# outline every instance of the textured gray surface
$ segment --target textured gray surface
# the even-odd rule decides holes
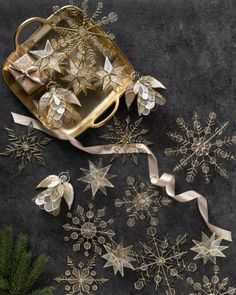
[[[151,130],[149,137],[154,144],[152,149],[157,156],[161,172],[171,172],[175,161],[164,156],[164,150],[170,143],[166,136],[168,130],[178,130],[175,121],[177,117],[182,116],[189,121],[194,111],[198,111],[204,120],[208,112],[216,112],[219,123],[228,120],[232,123],[227,132],[231,136],[235,131],[235,91],[236,85],[235,74],[235,23],[236,3],[232,0],[174,0],[105,0],[107,9],[116,11],[119,15],[119,22],[111,28],[117,37],[116,41],[131,60],[135,68],[143,74],[151,74],[161,80],[167,87],[167,104],[159,111],[144,119],[143,125]],[[54,140],[46,149],[45,156],[48,164],[46,168],[31,164],[20,176],[14,159],[0,157],[1,176],[0,181],[0,225],[13,224],[16,232],[28,232],[32,249],[36,253],[46,251],[51,257],[49,265],[39,284],[55,284],[51,279],[65,270],[67,254],[73,256],[70,245],[63,241],[64,232],[61,226],[66,220],[66,210],[64,206],[60,217],[54,218],[39,210],[31,201],[35,194],[34,188],[40,180],[50,174],[56,174],[69,169],[76,194],[73,210],[79,202],[82,206],[91,201],[89,192],[83,193],[84,185],[75,180],[81,176],[80,167],[87,168],[88,160],[96,158],[75,150],[71,145]],[[216,175],[212,183],[207,186],[200,177],[191,185],[187,184],[183,172],[177,174],[177,192],[194,189],[208,197],[211,222],[236,233],[235,194],[235,180],[236,174],[234,163],[225,163],[230,178],[224,179]],[[118,159],[114,164],[111,171],[120,175],[114,180],[115,190],[109,190],[108,198],[99,194],[94,202],[99,207],[106,206],[108,215],[115,219],[114,228],[118,239],[122,239],[125,244],[135,244],[146,239],[145,224],[128,231],[126,225],[126,217],[123,210],[114,209],[114,199],[124,193],[125,176],[134,175],[147,179],[147,160],[141,155],[138,168],[130,162],[123,166]],[[29,0],[0,0],[0,53],[1,65],[13,49],[13,38],[16,27],[24,20],[33,16],[46,17],[51,14],[51,5],[65,4],[65,1]],[[188,232],[190,238],[200,239],[201,231],[209,233],[198,212],[196,202],[185,204],[174,203],[160,212],[159,235],[166,234],[174,238],[180,233]],[[24,127],[14,126],[9,111],[30,115],[0,79],[1,94],[0,123],[0,151],[7,145],[7,137],[3,129],[4,126],[18,128],[24,131]],[[127,271],[125,277],[113,277],[111,269],[107,269],[103,275],[113,278],[99,290],[98,294],[143,294],[164,294],[163,288],[156,292],[152,286],[148,286],[140,293],[136,292],[132,286],[137,274]],[[236,282],[235,261],[236,250],[234,241],[226,252],[227,258],[219,261],[222,277],[229,276],[232,284]],[[80,139],[86,145],[93,145],[102,143],[98,135],[104,133],[105,127],[98,130],[89,130]],[[185,280],[176,283],[176,294],[191,294]],[[193,277],[201,279],[204,272],[210,275],[211,265],[203,266],[199,260],[199,271]],[[123,103],[117,116],[121,118],[125,116],[125,108]],[[64,294],[63,287],[57,286],[56,294]],[[110,158],[104,155],[103,162],[108,163]],[[130,117],[136,118],[134,111]],[[188,248],[193,244],[189,241]],[[103,261],[97,262],[101,266]]]

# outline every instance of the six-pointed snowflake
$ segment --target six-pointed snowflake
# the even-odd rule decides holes
[[[236,288],[232,287],[227,287],[229,280],[230,279],[226,278],[221,281],[218,275],[219,273],[219,267],[215,265],[214,268],[214,272],[213,276],[209,279],[205,274],[203,277],[203,283],[195,282],[192,278],[188,278],[187,281],[192,287],[195,292],[193,293],[188,294],[190,295],[217,295],[236,294]]]
[[[101,138],[110,143],[116,145],[114,148],[114,154],[111,160],[112,161],[116,159],[120,156],[122,158],[122,162],[125,163],[127,159],[127,156],[131,157],[131,158],[135,164],[138,164],[138,159],[136,153],[127,153],[121,154],[128,149],[129,144],[135,145],[137,150],[142,150],[139,148],[139,144],[149,145],[152,143],[147,140],[145,136],[150,130],[142,128],[142,118],[138,120],[133,123],[132,124],[129,115],[124,122],[120,122],[117,118],[114,117],[114,125],[107,125],[108,131],[106,134],[100,136]]]
[[[90,260],[86,266],[81,262],[77,264],[69,257],[67,257],[67,262],[68,268],[63,275],[62,275],[54,279],[59,283],[63,283],[66,284],[65,289],[67,295],[94,295],[98,289],[99,286],[107,282],[109,280],[105,278],[98,278],[95,269],[95,264],[94,260]]]
[[[43,156],[44,147],[52,140],[48,138],[40,139],[38,138],[34,129],[33,129],[32,123],[28,126],[28,130],[26,134],[16,132],[13,129],[5,128],[8,134],[9,139],[9,143],[4,152],[0,153],[0,155],[5,156],[10,156],[15,158],[18,164],[18,167],[20,172],[27,166],[29,162],[38,163],[38,164],[46,166],[45,160]]]
[[[206,121],[206,126],[203,127],[196,112],[193,117],[193,127],[191,127],[185,122],[183,118],[178,118],[177,123],[184,134],[174,133],[168,133],[168,136],[174,141],[178,143],[178,146],[173,148],[167,148],[164,153],[168,156],[176,156],[181,155],[182,157],[180,161],[175,165],[174,171],[178,171],[188,167],[186,180],[189,182],[193,182],[199,170],[201,170],[206,183],[209,183],[211,179],[211,166],[223,177],[228,177],[227,172],[220,160],[235,160],[236,156],[230,152],[225,151],[224,148],[236,143],[236,136],[222,138],[221,136],[228,126],[230,122],[226,122],[217,127],[215,125],[216,113],[210,113]]]
[[[171,202],[170,197],[161,197],[159,191],[147,182],[146,186],[144,183],[139,183],[132,177],[128,177],[127,180],[128,188],[125,192],[125,196],[121,199],[116,199],[115,204],[117,208],[124,206],[125,210],[129,217],[127,223],[128,226],[133,227],[137,221],[142,220],[148,219],[150,223],[153,227],[158,225],[158,221],[157,214],[159,210],[162,206],[168,206]]]
[[[80,206],[78,206],[76,216],[74,216],[70,213],[67,214],[67,217],[72,221],[63,225],[63,228],[69,233],[64,238],[65,241],[73,240],[73,251],[77,252],[84,249],[84,255],[88,257],[91,252],[94,256],[97,255],[101,255],[102,251],[102,245],[112,240],[112,239],[115,234],[108,226],[114,222],[110,219],[106,221],[102,218],[105,216],[105,208],[97,210],[98,211],[94,212],[92,203],[91,205],[90,203],[87,212]]]
[[[171,295],[175,295],[175,288],[173,284],[174,280],[179,279],[183,279],[182,274],[184,270],[192,272],[196,270],[196,265],[192,263],[186,263],[183,258],[187,252],[181,250],[181,246],[186,242],[187,235],[182,235],[178,236],[175,242],[173,243],[167,238],[160,239],[157,237],[155,228],[149,228],[148,231],[149,239],[148,243],[141,243],[142,249],[141,253],[137,255],[137,259],[139,263],[137,270],[141,272],[141,277],[136,281],[134,285],[137,290],[142,290],[149,281],[153,280],[154,284],[155,282],[156,289],[160,288],[162,285],[165,290],[166,294]]]
[[[105,16],[100,19],[98,18],[101,16],[103,8],[103,2],[98,2],[97,6],[94,12],[90,18],[88,11],[89,0],[84,0],[82,4],[82,20],[81,17],[81,10],[77,9],[75,1],[71,1],[73,6],[69,6],[62,12],[60,17],[62,21],[59,23],[54,23],[52,27],[56,33],[57,33],[61,36],[57,39],[52,40],[53,47],[57,50],[62,51],[64,55],[64,58],[68,58],[76,49],[79,52],[78,59],[85,64],[90,65],[96,65],[96,56],[97,50],[104,54],[104,48],[100,38],[108,38],[113,39],[115,35],[100,30],[100,27],[107,25],[107,24],[116,22],[118,18],[114,12],[109,13],[108,16]],[[59,6],[54,8],[55,12],[56,11],[60,10]]]

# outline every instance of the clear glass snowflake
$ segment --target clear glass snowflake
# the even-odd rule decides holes
[[[9,128],[5,128],[8,134],[9,139],[9,143],[4,151],[0,155],[3,156],[10,156],[15,158],[17,162],[19,171],[20,172],[31,162],[40,164],[41,165],[46,166],[46,163],[43,154],[45,147],[52,139],[46,138],[41,139],[37,136],[35,131],[31,123],[28,127],[28,131],[25,133],[21,133]]]
[[[124,122],[119,121],[115,116],[113,125],[107,125],[108,130],[106,134],[99,136],[105,141],[115,145],[114,152],[115,152],[111,160],[112,161],[116,160],[120,155],[122,159],[122,163],[126,162],[129,156],[135,164],[138,165],[138,159],[135,153],[123,153],[124,150],[127,150],[129,144],[135,145],[136,149],[140,149],[139,144],[149,145],[153,143],[146,139],[146,135],[150,130],[142,128],[142,118],[132,123],[129,116],[128,116]]]
[[[87,212],[86,210],[80,206],[78,206],[76,216],[74,216],[70,213],[67,214],[67,217],[72,221],[63,225],[63,228],[69,233],[64,238],[65,241],[73,240],[73,251],[76,252],[84,249],[84,255],[88,257],[90,254],[94,255],[102,255],[102,246],[112,240],[115,234],[109,227],[113,222],[112,218],[106,221],[102,218],[105,216],[105,208],[97,210],[98,211],[94,212],[92,204],[89,204]]]
[[[69,257],[67,257],[67,264],[68,268],[63,275],[62,275],[54,279],[59,283],[67,284],[65,286],[66,295],[94,295],[100,286],[109,280],[105,278],[98,278],[95,269],[95,264],[94,260],[90,260],[86,266],[81,262],[77,264]]]
[[[208,278],[205,274],[203,277],[203,283],[195,282],[192,278],[188,277],[187,281],[192,287],[195,292],[193,293],[188,294],[191,295],[217,295],[236,294],[236,288],[232,287],[227,287],[229,282],[229,278],[225,278],[221,281],[219,277],[219,268],[216,264],[213,269],[214,273],[212,277]]]
[[[54,49],[63,52],[64,58],[69,58],[72,53],[76,50],[79,52],[77,58],[84,64],[96,65],[96,55],[98,51],[104,54],[104,47],[101,38],[106,38],[113,39],[114,35],[109,32],[100,31],[100,27],[116,22],[118,18],[116,13],[111,12],[106,16],[101,17],[104,6],[102,2],[98,2],[94,12],[90,17],[89,12],[89,0],[83,0],[82,5],[82,18],[81,15],[81,11],[76,8],[76,1],[69,1],[72,6],[68,6],[60,15],[61,19],[61,23],[54,23],[52,26],[53,30],[60,35],[60,37],[51,41]],[[53,11],[57,12],[60,11],[60,7],[55,6]]]
[[[145,184],[141,182],[141,184],[132,177],[128,177],[127,180],[128,189],[125,192],[125,196],[121,199],[115,199],[115,206],[119,208],[123,206],[125,210],[128,215],[127,225],[131,227],[135,226],[136,222],[140,220],[149,220],[151,226],[157,226],[159,222],[157,216],[159,209],[164,206],[168,206],[171,202],[171,199],[168,197],[162,197],[157,189],[150,184],[149,183]]]
[[[187,235],[179,235],[173,244],[168,238],[159,239],[156,234],[156,229],[152,227],[148,229],[149,239],[147,243],[141,243],[142,250],[140,254],[137,255],[137,258],[139,265],[137,269],[141,273],[141,277],[136,281],[134,285],[137,290],[142,290],[148,282],[154,281],[156,289],[163,287],[165,290],[165,294],[169,295],[173,295],[177,293],[175,293],[174,280],[183,279],[183,271],[189,271],[194,272],[196,269],[196,265],[193,263],[186,263],[183,258],[187,252],[181,250],[181,247],[186,243],[187,239]]]
[[[216,125],[216,113],[209,113],[205,127],[201,125],[200,118],[196,112],[193,117],[193,125],[192,127],[181,118],[177,118],[177,123],[182,131],[182,133],[173,133],[171,132],[167,134],[172,140],[178,144],[177,147],[167,148],[164,153],[168,156],[181,156],[180,161],[174,166],[174,171],[178,171],[187,168],[187,175],[186,180],[189,182],[193,182],[199,171],[201,171],[206,182],[209,183],[212,177],[212,173],[211,172],[212,168],[223,177],[228,177],[227,171],[224,167],[220,160],[236,160],[236,155],[223,149],[236,143],[236,136],[230,137],[222,137],[223,132],[227,129],[229,122],[225,122],[218,127]]]

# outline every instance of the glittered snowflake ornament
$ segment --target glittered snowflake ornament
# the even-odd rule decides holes
[[[154,283],[156,290],[160,289],[165,290],[165,294],[170,295],[176,295],[174,282],[179,279],[183,279],[183,272],[188,271],[192,272],[196,271],[196,265],[193,263],[187,263],[184,258],[187,252],[182,250],[183,245],[187,242],[187,234],[179,235],[173,243],[169,238],[165,237],[163,239],[158,237],[156,234],[156,229],[152,227],[148,229],[148,234],[149,238],[147,243],[141,243],[141,251],[137,255],[138,266],[136,269],[140,272],[140,276],[134,285],[135,289],[141,290],[145,287],[147,283]]]
[[[158,190],[148,183],[146,185],[145,183],[136,181],[133,177],[127,177],[127,183],[128,187],[123,198],[117,198],[115,201],[115,205],[117,208],[124,207],[125,210],[128,216],[127,225],[131,227],[135,226],[139,221],[148,220],[151,226],[157,226],[159,222],[157,216],[161,207],[168,206],[171,202],[170,198],[161,196]]]
[[[98,52],[104,55],[106,50],[103,45],[103,39],[105,38],[114,39],[114,34],[100,30],[100,28],[109,24],[116,22],[118,18],[116,13],[111,12],[107,15],[101,17],[104,5],[101,1],[98,2],[94,11],[90,17],[89,8],[89,1],[85,0],[82,3],[82,9],[77,9],[76,1],[71,2],[71,6],[66,7],[61,14],[60,13],[60,7],[54,7],[54,12],[60,14],[62,22],[56,22],[52,24],[52,28],[59,36],[52,40],[53,47],[56,50],[61,52],[63,60],[68,60],[73,52],[78,52],[77,57],[84,65],[97,65],[97,56]]]
[[[216,258],[219,257],[225,257],[223,251],[229,247],[227,246],[222,246],[220,245],[223,239],[221,238],[217,238],[214,232],[210,238],[206,235],[207,234],[202,233],[202,241],[199,241],[193,240],[195,246],[191,248],[191,250],[199,254],[197,254],[194,259],[203,259],[203,263],[205,264],[209,261],[210,261],[215,264],[216,264]]]
[[[131,263],[137,260],[134,257],[134,253],[132,249],[132,246],[126,247],[124,247],[122,243],[118,244],[118,245],[114,242],[109,246],[105,244],[104,243],[104,247],[107,253],[101,257],[108,261],[106,263],[103,268],[112,267],[115,275],[119,272],[120,273],[123,278],[124,276],[124,269],[127,268],[133,270],[134,270],[133,264]]]
[[[76,214],[68,213],[67,216],[70,220],[62,226],[67,233],[64,239],[66,242],[73,241],[73,251],[76,252],[83,251],[85,256],[87,257],[90,255],[96,256],[97,255],[101,255],[103,250],[102,246],[112,240],[115,234],[110,228],[110,226],[113,222],[112,218],[107,220],[105,218],[106,209],[104,208],[98,210],[94,210],[93,205],[89,203],[88,210],[86,210],[82,207],[78,206]]]
[[[54,279],[56,282],[65,284],[65,294],[70,295],[74,294],[75,295],[95,295],[100,286],[108,281],[108,279],[98,276],[95,268],[96,264],[95,264],[94,260],[89,260],[86,266],[83,262],[76,263],[71,257],[67,257],[67,264],[68,268],[63,275],[62,275]]]
[[[36,132],[33,127],[32,122],[28,127],[28,131],[25,133],[20,133],[12,129],[5,128],[8,134],[9,139],[9,143],[4,151],[0,153],[0,156],[7,156],[14,157],[17,162],[20,174],[30,162],[36,163],[41,165],[46,166],[46,163],[43,154],[45,147],[52,139],[46,138],[41,139],[37,136]]]
[[[137,96],[137,107],[139,115],[148,115],[152,109],[154,109],[155,106],[160,105],[160,106],[165,104],[165,98],[159,93],[155,90],[156,88],[165,89],[166,89],[164,85],[161,82],[154,78],[150,76],[143,76],[136,82],[131,83],[127,88],[126,91],[125,95],[126,99],[126,104],[129,109],[132,104]]]
[[[203,283],[195,282],[190,276],[187,280],[188,284],[191,286],[194,291],[194,292],[188,294],[190,295],[231,295],[236,294],[236,288],[234,287],[228,287],[229,281],[228,277],[223,279],[224,280],[220,280],[219,273],[219,268],[216,264],[213,269],[214,272],[211,278],[205,275],[203,277]]]
[[[74,198],[74,191],[73,186],[69,183],[70,179],[69,171],[66,172],[62,172],[59,176],[55,175],[51,175],[47,177],[38,184],[37,188],[39,189],[41,188],[45,190],[38,194],[34,200],[36,205],[47,212],[52,214],[56,217],[60,212],[60,208],[62,197],[66,202],[70,211]]]
[[[142,118],[134,122],[132,122],[129,116],[123,121],[121,121],[114,117],[114,123],[107,125],[107,132],[99,137],[108,142],[114,145],[114,154],[112,157],[111,162],[118,158],[121,158],[122,163],[126,163],[127,159],[131,158],[132,161],[138,166],[138,159],[137,154],[132,152],[128,153],[127,151],[129,146],[130,145],[134,146],[136,151],[142,152],[142,148],[140,148],[140,144],[148,145],[152,144],[146,137],[149,131],[149,130],[142,127]]]
[[[183,118],[178,118],[177,123],[182,131],[181,133],[171,132],[167,134],[173,141],[177,143],[176,147],[166,148],[164,153],[168,156],[176,157],[179,156],[180,160],[175,166],[174,171],[187,170],[187,175],[186,180],[189,182],[193,182],[197,174],[201,172],[206,183],[210,182],[212,178],[212,170],[216,171],[219,174],[224,177],[228,177],[227,171],[223,165],[223,161],[234,161],[236,158],[235,154],[224,149],[236,144],[236,136],[228,137],[222,137],[223,132],[227,129],[229,122],[226,122],[216,127],[216,113],[209,113],[205,126],[201,125],[200,118],[196,112],[193,117],[193,126],[191,126],[185,122]]]
[[[111,167],[111,165],[109,165],[105,167],[102,166],[102,160],[100,159],[97,166],[90,161],[89,162],[89,170],[81,168],[81,170],[86,175],[78,179],[79,181],[87,183],[85,190],[86,191],[90,189],[92,190],[92,193],[93,199],[99,190],[105,195],[107,195],[106,187],[114,188],[114,185],[109,180],[113,178],[117,176],[116,175],[110,174],[108,173]]]

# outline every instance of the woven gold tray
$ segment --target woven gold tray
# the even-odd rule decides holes
[[[61,128],[62,131],[74,137],[78,136],[88,128],[97,128],[105,124],[110,119],[113,117],[118,108],[121,96],[123,95],[127,86],[131,83],[134,78],[134,70],[131,64],[127,58],[123,53],[110,39],[101,37],[100,43],[102,41],[103,46],[109,53],[109,58],[115,60],[122,66],[126,66],[124,71],[127,75],[127,79],[123,79],[123,85],[118,88],[117,91],[110,90],[104,91],[100,88],[98,88],[94,91],[89,92],[87,96],[79,94],[79,97],[82,107],[77,110],[76,120],[71,126]],[[46,40],[56,34],[53,30],[51,24],[59,21],[60,14],[70,6],[65,6],[59,11],[52,15],[47,19],[35,17],[25,21],[17,29],[15,37],[15,44],[16,50],[9,57],[3,67],[3,76],[5,81],[10,89],[35,117],[39,119],[37,113],[39,97],[45,92],[45,89],[43,93],[39,91],[30,96],[25,92],[12,76],[9,71],[9,59],[12,62],[16,61],[22,55],[35,47],[42,48],[46,42]],[[30,25],[38,21],[42,26],[21,45],[19,41],[19,38],[23,30],[24,30]],[[102,67],[104,63],[104,56],[98,53],[96,57],[98,65]],[[77,7],[73,7],[77,9],[82,19],[82,11]],[[97,32],[102,32],[102,28],[96,27]],[[103,117],[104,112],[106,112],[106,118]],[[44,125],[48,128],[45,122],[41,121]],[[109,114],[107,115],[108,110],[109,110]]]

